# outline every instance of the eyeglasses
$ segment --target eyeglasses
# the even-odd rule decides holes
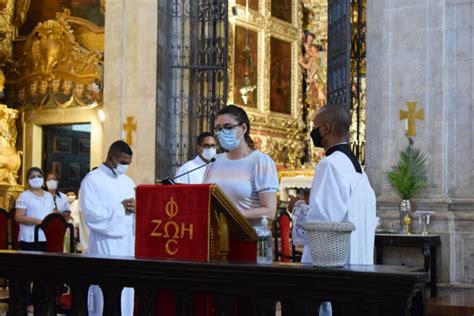
[[[217,134],[221,133],[221,132],[226,135],[229,135],[235,127],[237,127],[243,124],[244,123],[239,123],[237,124],[232,126],[220,127],[216,127],[214,128],[214,132]]]

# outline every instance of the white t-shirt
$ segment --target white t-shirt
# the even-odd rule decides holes
[[[58,191],[56,195],[53,196],[53,198],[55,202],[55,206],[59,212],[71,211],[70,207],[66,194],[63,193]]]
[[[16,201],[16,209],[25,209],[25,214],[26,216],[42,220],[49,214],[53,212],[54,208],[54,203],[52,195],[48,192],[44,191],[44,193],[42,196],[38,196],[29,190],[25,190],[27,191],[22,192]],[[35,225],[28,225],[20,224],[19,237],[19,241],[30,242],[34,242],[34,235]],[[39,241],[46,241],[46,238],[42,230],[40,230],[38,235]]]
[[[242,213],[247,210],[260,207],[259,198],[258,193],[271,192],[278,192],[279,186],[277,172],[274,161],[267,155],[255,149],[251,154],[241,159],[235,160],[228,159],[226,153],[220,154],[216,156],[216,161],[208,166],[204,176],[203,183],[214,183],[218,185]]]
[[[206,168],[203,167],[193,171],[186,175],[180,177],[175,180],[176,183],[189,184],[201,184],[203,179]],[[194,159],[189,161],[184,164],[177,170],[176,175],[177,176],[194,169],[198,167],[202,166],[206,163],[198,154]]]

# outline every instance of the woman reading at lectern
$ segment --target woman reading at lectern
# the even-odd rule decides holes
[[[246,112],[240,107],[233,105],[228,105],[217,113],[214,130],[221,146],[228,152],[216,155],[216,161],[209,165],[204,175],[203,183],[216,183],[230,199],[246,219],[255,226],[259,223],[263,214],[272,219],[275,215],[277,204],[276,194],[278,190],[278,178],[274,161],[267,155],[255,149],[254,143],[250,137],[250,123]]]

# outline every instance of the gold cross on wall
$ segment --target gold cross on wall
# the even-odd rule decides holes
[[[128,116],[124,125],[123,123],[123,129],[126,133],[126,138],[125,140],[128,145],[133,145],[133,143],[132,136],[133,132],[137,130],[137,126],[136,123],[132,122],[134,121],[134,117],[130,116]]]
[[[416,110],[417,104],[416,102],[406,102],[408,111],[400,110],[399,114],[401,120],[407,120],[406,123],[406,135],[410,137],[416,136],[416,120],[424,120],[424,109],[420,109],[419,111]]]

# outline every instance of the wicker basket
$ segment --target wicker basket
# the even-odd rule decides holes
[[[314,266],[321,267],[338,267],[346,264],[350,243],[350,234],[355,228],[354,224],[350,222],[323,222],[311,221],[303,224],[303,227],[307,232],[306,236]]]

